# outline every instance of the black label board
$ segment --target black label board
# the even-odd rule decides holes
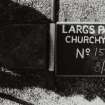
[[[56,36],[55,59],[55,71],[56,75],[67,76],[97,76],[95,75],[102,76],[100,75],[104,76],[105,72],[105,24],[97,23],[98,24],[86,23],[57,23],[56,26]]]

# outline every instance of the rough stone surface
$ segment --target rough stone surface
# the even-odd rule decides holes
[[[59,21],[63,21],[78,22],[105,22],[105,1],[103,0],[60,0],[60,6],[59,17]]]
[[[10,0],[5,1],[1,0],[0,3],[0,14],[1,12],[0,17],[0,23],[1,23],[0,25],[9,24],[31,24],[42,23],[46,23],[44,24],[51,22],[51,20],[49,19],[39,11],[34,9],[35,8],[28,7],[30,6],[21,5],[18,3],[16,3]]]
[[[13,0],[11,1],[17,2],[22,5],[25,5],[33,8],[39,11],[46,16],[48,17],[46,18],[49,18],[53,20],[53,0]]]

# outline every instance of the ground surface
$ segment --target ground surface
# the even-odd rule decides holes
[[[37,71],[34,75],[34,73],[31,74],[30,72],[30,75],[26,74],[23,76],[15,76],[8,73],[5,73],[1,72],[0,74],[2,75],[0,79],[0,104],[3,105],[44,105],[84,105],[105,105],[105,85],[104,78],[57,78],[57,77],[55,78],[53,73],[45,72],[41,72]]]

